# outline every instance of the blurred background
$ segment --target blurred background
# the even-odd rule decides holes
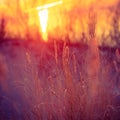
[[[45,40],[46,38],[51,37],[57,39],[64,39],[67,35],[70,39],[70,41],[75,42],[80,41],[84,34],[88,39],[88,25],[90,21],[89,18],[89,14],[93,13],[94,14],[93,18],[90,18],[93,23],[94,21],[95,27],[95,31],[99,44],[104,44],[102,43],[108,44],[112,46],[116,45],[116,40],[113,40],[112,36],[114,36],[118,37],[119,35],[120,26],[119,19],[119,7],[120,3],[119,0],[111,0],[107,1],[101,0],[99,2],[96,0],[73,0],[75,1],[69,0],[56,1],[54,0],[37,1],[29,0],[20,0],[18,1],[14,0],[10,1],[6,0],[1,0],[0,3],[0,10],[1,28],[2,30],[4,26],[4,33],[5,31],[4,37],[10,37],[14,38],[19,36],[19,38],[26,39],[28,39],[29,35],[32,39],[36,39],[35,36],[41,35]],[[48,36],[45,38],[45,35],[42,35],[45,28],[44,33]],[[48,6],[45,9],[44,6]],[[44,10],[47,10],[45,14]],[[42,24],[43,20],[45,23]],[[114,34],[117,32],[116,36]],[[43,10],[43,15],[42,16],[42,12]]]
[[[0,0],[0,120],[120,120],[120,43],[120,0],[111,0],[107,1],[103,0],[60,0],[10,0]]]

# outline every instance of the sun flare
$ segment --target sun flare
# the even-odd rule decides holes
[[[47,31],[48,17],[48,9],[45,9],[41,10],[38,12],[40,24],[42,33],[42,38],[43,36],[44,41],[47,41]]]

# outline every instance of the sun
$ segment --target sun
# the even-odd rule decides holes
[[[46,8],[47,9],[39,10],[38,12],[39,20],[42,33],[43,40],[45,41],[49,40],[47,38],[47,31],[48,17],[48,9]]]

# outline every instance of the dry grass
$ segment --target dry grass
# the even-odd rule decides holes
[[[12,76],[11,84],[13,87],[14,92],[13,93],[6,91],[10,94],[17,94],[21,100],[15,99],[9,103],[10,99],[6,101],[12,106],[12,110],[7,112],[13,113],[10,115],[12,119],[17,119],[19,118],[27,120],[31,119],[32,120],[109,120],[114,120],[118,120],[119,107],[114,106],[113,102],[114,100],[114,94],[113,92],[116,85],[115,85],[114,81],[110,79],[109,75],[110,75],[111,71],[115,70],[116,77],[120,74],[117,72],[119,68],[117,65],[118,63],[115,57],[120,58],[117,50],[112,65],[111,62],[105,61],[104,56],[101,55],[96,43],[93,42],[84,53],[78,54],[74,48],[71,53],[71,46],[69,46],[64,43],[61,56],[58,55],[60,51],[59,50],[59,44],[54,41],[54,52],[50,54],[50,52],[46,53],[46,57],[48,56],[49,60],[44,63],[47,63],[42,65],[44,66],[39,66],[39,59],[34,57],[34,53],[29,50],[25,48],[21,48],[22,52],[22,56],[16,56],[16,66],[13,66],[11,73],[7,72]],[[6,67],[2,63],[1,66],[1,79],[6,75]],[[5,116],[1,116],[1,120],[4,119]],[[43,59],[40,56],[41,64]],[[21,78],[17,77],[21,74]],[[49,67],[45,67],[49,65]],[[5,82],[2,83],[6,84]],[[10,89],[9,87],[6,88]],[[91,46],[94,45],[94,47]],[[113,79],[116,80],[116,78]]]
[[[0,55],[0,93],[1,91],[0,100],[0,120],[10,120],[8,119],[17,120],[119,120],[119,116],[120,110],[119,108],[120,104],[115,106],[116,101],[119,100],[118,97],[120,86],[119,80],[120,76],[120,66],[119,68],[120,60],[120,55],[119,50],[116,50],[115,53],[111,53],[111,51],[100,51],[98,48],[98,44],[95,36],[96,14],[94,13],[89,16],[90,17],[88,35],[89,40],[88,45],[80,47],[74,47],[70,45],[65,42],[61,45],[55,41],[52,43],[37,45],[32,44],[32,46],[25,47],[21,45],[15,48],[11,44],[8,54]],[[14,58],[10,56],[10,48],[12,53],[14,50]],[[7,61],[3,58],[6,57]]]

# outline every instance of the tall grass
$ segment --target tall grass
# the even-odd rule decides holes
[[[119,57],[119,51],[117,50],[113,56],[112,60],[106,56],[99,50],[97,45],[96,40],[93,39],[87,47],[83,48],[75,48],[63,42],[62,52],[60,48],[59,43],[54,42],[53,47],[49,49],[49,44],[46,45],[45,49],[38,52],[36,58],[36,51],[20,46],[16,50],[14,54],[16,54],[14,58],[9,55],[5,55],[5,56],[0,58],[4,58],[8,61],[3,60],[3,62],[0,61],[1,65],[0,70],[1,68],[0,77],[2,81],[4,77],[3,85],[1,81],[1,88],[5,88],[5,84],[7,89],[3,89],[6,94],[8,103],[10,108],[9,112],[12,119],[19,119],[17,118],[28,120],[26,119],[37,120],[83,120],[97,120],[101,119],[102,120],[107,119],[108,115],[112,120],[114,114],[118,115],[118,109],[113,105],[115,95],[116,83],[117,83],[119,87],[119,81],[116,79],[119,75],[119,67],[117,66]],[[1,102],[2,106],[1,108],[3,112],[6,112],[5,106]],[[6,115],[1,113],[1,120]],[[2,63],[4,63],[8,66],[7,69]],[[45,53],[41,57],[41,52]],[[6,101],[3,98],[2,101]],[[119,91],[119,88],[116,89]],[[116,119],[118,118],[116,115]],[[17,53],[20,52],[20,54]]]
[[[52,43],[48,43],[32,44],[32,50],[29,46],[25,47],[24,45],[17,46],[17,48],[12,44],[7,52],[3,51],[4,56],[0,55],[0,87],[1,92],[0,101],[0,119],[3,120],[7,119],[20,120],[119,120],[119,91],[120,83],[119,85],[120,70],[119,66],[120,60],[120,54],[118,49],[113,53],[110,51],[99,51],[98,44],[95,32],[96,26],[97,16],[95,12],[91,9],[90,9],[88,29],[88,34],[87,36],[89,39],[86,45],[82,44],[82,46],[74,47],[68,43],[64,42],[63,41],[62,45],[55,41]],[[11,57],[10,48],[13,53],[14,50],[14,56]],[[66,37],[66,41],[70,41]]]

